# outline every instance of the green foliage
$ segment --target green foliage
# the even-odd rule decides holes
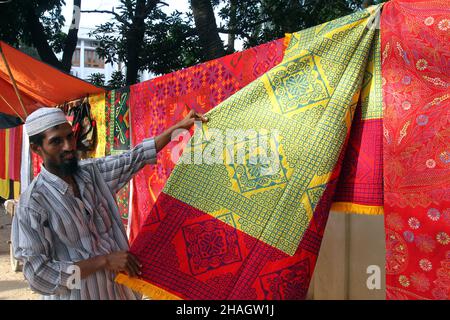
[[[62,49],[62,44],[65,40],[66,34],[61,31],[65,21],[64,17],[61,13],[62,8],[65,4],[64,0],[15,0],[0,5],[0,39],[12,45],[17,46],[21,43],[32,46],[30,31],[27,24],[27,16],[31,9],[38,16],[44,28],[45,34],[55,52],[60,52]]]
[[[156,74],[164,74],[192,65],[201,61],[200,47],[195,33],[192,26],[192,17],[177,11],[169,15],[165,14],[159,7],[149,12],[145,20],[144,30],[144,43],[140,44],[136,49],[138,52],[138,71],[147,70]],[[120,5],[116,11],[120,17],[120,21],[117,17],[110,22],[100,25],[91,33],[99,42],[98,54],[105,59],[106,62],[114,62],[123,61],[127,64],[129,59],[127,38],[132,32],[136,32],[131,25],[134,7],[127,4],[136,2],[122,0]]]
[[[291,33],[329,21],[351,13],[361,8],[364,2],[373,4],[382,2],[383,1],[345,0],[234,0],[237,5],[236,16],[236,26],[230,27],[231,0],[222,0],[224,6],[220,11],[219,15],[226,22],[225,29],[232,29],[236,32],[237,38],[242,39],[246,48],[250,47],[276,39],[284,37],[285,33]]]
[[[125,78],[122,72],[118,70],[115,70],[111,75],[111,79],[108,81],[107,86],[110,90],[120,88],[125,86],[126,82],[125,83]]]
[[[101,73],[93,73],[89,75],[88,80],[91,83],[97,86],[102,87],[105,85],[105,75]]]

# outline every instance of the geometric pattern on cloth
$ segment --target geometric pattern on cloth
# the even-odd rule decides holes
[[[234,222],[232,213],[221,214],[217,219],[162,192],[130,250],[140,261],[144,261],[140,279],[119,275],[116,280],[155,299],[173,299],[177,298],[198,300],[223,299],[241,300],[246,299],[277,300],[281,299],[290,300],[305,299],[315,265],[329,210],[330,198],[321,200],[315,213],[308,231],[303,238],[295,254],[290,256],[272,246],[268,245],[233,227]],[[336,183],[329,183],[326,194],[332,195]]]
[[[224,211],[232,213],[236,228],[290,255],[294,254],[304,233],[307,229],[316,206],[334,170],[349,133],[372,45],[378,41],[375,29],[367,27],[380,8],[376,6],[370,9],[350,15],[329,23],[333,27],[321,26],[292,34],[282,62],[207,113],[209,121],[196,131],[167,182],[163,192],[215,217],[222,215]],[[196,159],[206,155],[221,156],[225,137],[230,129],[253,131],[260,133],[257,143],[250,132],[243,141],[238,136],[233,148],[245,151],[238,167],[223,162],[196,165]],[[264,143],[269,151],[265,154],[261,153]],[[336,69],[326,68],[331,64],[337,65]]]
[[[372,47],[362,85],[361,95],[355,113],[345,157],[333,203],[332,210],[346,212],[365,214],[383,214],[383,169],[382,138],[383,134],[382,123],[382,84],[380,51],[380,43],[378,39]],[[378,28],[375,35],[379,39],[380,35]]]
[[[205,113],[246,85],[281,62],[284,50],[284,39],[280,39],[265,44],[210,61],[131,86],[130,91],[130,111],[132,115],[132,129],[133,144],[137,144],[145,138],[157,135],[180,120],[191,109]],[[132,242],[146,219],[172,170],[174,166],[171,156],[174,144],[171,143],[158,153],[158,160],[155,166],[145,166],[133,179],[134,188],[133,197],[133,216],[131,223],[130,241]]]
[[[129,87],[125,87],[123,88],[109,91],[106,95],[106,134],[107,138],[106,145],[106,151],[108,155],[120,154],[124,151],[128,151],[130,147],[130,136],[129,101],[128,103],[129,95]]]
[[[105,144],[105,155],[115,155],[120,154],[130,149],[130,138],[131,140],[130,125],[129,87],[125,87],[123,88],[109,91],[106,93],[105,114],[106,139]],[[130,190],[130,183],[128,183],[116,193],[116,198],[122,220],[126,229],[128,225]]]
[[[386,242],[386,299],[450,299],[450,151],[449,147],[450,129],[450,74],[449,70],[450,16],[448,1],[403,1],[390,1],[385,5],[381,21],[384,116],[383,122],[384,128],[383,148],[384,158],[384,194]]]

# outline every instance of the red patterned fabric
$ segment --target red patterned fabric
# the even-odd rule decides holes
[[[330,199],[328,195],[332,194],[337,183],[331,182],[319,203],[309,227],[303,238],[295,255],[291,256],[240,231],[221,221],[225,219],[233,219],[229,213],[217,219],[178,200],[164,193],[160,194],[157,201],[130,251],[142,261],[146,261],[142,270],[142,278],[185,299],[211,299],[215,300],[228,299],[237,299],[296,300],[305,298],[316,261],[329,211]]]
[[[384,6],[381,23],[382,49],[382,63],[384,106],[384,176],[386,244],[386,299],[450,299],[450,151],[449,147],[450,127],[450,54],[448,45],[450,41],[450,9],[448,1],[434,1],[391,1]]]
[[[347,148],[342,170],[333,200],[334,202],[345,203],[364,206],[358,213],[368,210],[367,206],[374,207],[383,207],[383,170],[382,137],[382,119],[361,119],[361,109],[359,104],[355,112],[355,119],[352,124],[350,137]]]
[[[132,118],[132,140],[135,145],[145,138],[157,135],[180,120],[192,109],[205,113],[246,85],[276,65],[282,60],[284,49],[284,39],[280,39],[259,46],[166,75],[130,87],[130,107]],[[137,174],[133,180],[134,185],[133,200],[133,212],[131,224],[130,241],[133,241],[155,202],[174,166],[171,156],[172,148],[170,144],[158,154],[158,166],[147,166]]]

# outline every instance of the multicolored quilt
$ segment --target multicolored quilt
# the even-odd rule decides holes
[[[210,299],[301,299],[305,297],[314,267],[345,151],[358,102],[362,97],[360,118],[370,119],[372,108],[381,96],[373,84],[376,65],[369,62],[376,59],[375,49],[379,41],[376,23],[380,6],[375,7],[290,35],[283,60],[276,66],[207,113],[210,121],[196,131],[163,189],[130,250],[144,263],[142,278],[138,279],[119,275],[117,281],[157,298]],[[373,107],[374,118],[381,116]]]
[[[450,299],[450,53],[449,49],[450,37],[450,7],[448,1],[441,0],[423,1],[402,1],[390,1],[384,7],[381,23],[383,92],[384,100],[384,174],[386,245],[386,299]]]
[[[130,87],[130,109],[132,116],[132,130],[133,143],[136,144],[149,137],[156,136],[183,118],[191,109],[205,113],[246,85],[281,62],[284,50],[284,38],[263,45],[230,55],[166,75]],[[144,167],[134,178],[133,207],[133,216],[131,220],[131,226],[130,241],[133,241],[141,227],[143,225],[175,165],[171,157],[175,143],[171,143],[158,154],[157,165]]]
[[[130,87],[130,110],[132,115],[133,140],[136,144],[146,137],[155,136],[178,121],[191,109],[205,113],[246,85],[282,61],[287,38],[278,40],[176,72],[151,80]],[[343,172],[339,179],[339,186],[334,196],[332,209],[338,211],[369,214],[383,214],[382,161],[382,126],[380,50],[378,45],[372,48],[364,78],[360,101],[357,108],[343,167]],[[172,143],[159,153],[157,165],[145,167],[134,179],[133,205],[133,217],[131,221],[130,242],[134,240],[165,184],[174,166],[171,156],[174,144]]]

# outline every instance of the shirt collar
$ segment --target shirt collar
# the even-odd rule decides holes
[[[68,183],[67,183],[59,177],[53,174],[46,169],[42,163],[41,168],[41,174],[45,180],[52,184],[59,191],[64,195],[67,191],[69,187]]]

